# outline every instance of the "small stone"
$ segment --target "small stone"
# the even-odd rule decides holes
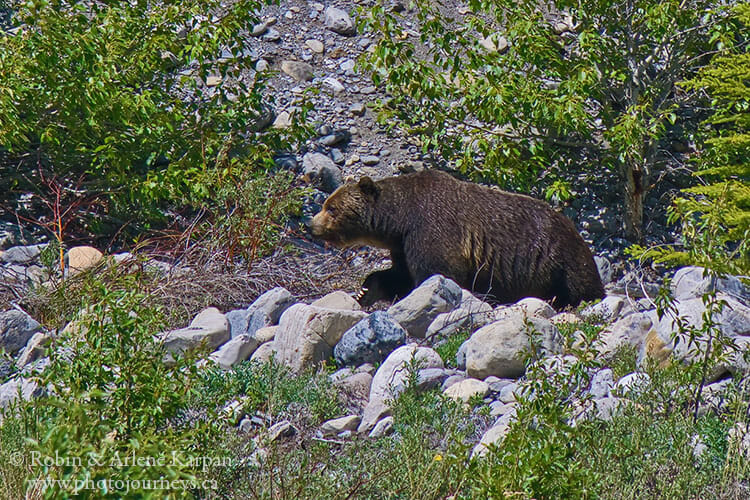
[[[340,9],[329,6],[325,11],[325,24],[326,28],[339,34],[346,36],[353,36],[356,32],[356,28],[348,13]]]
[[[287,420],[284,420],[273,425],[269,428],[267,433],[269,442],[273,442],[279,440],[280,438],[293,436],[297,432],[294,426]]]
[[[103,254],[96,248],[88,246],[78,246],[70,249],[67,254],[68,269],[70,274],[74,275],[98,265],[103,260]]]
[[[325,192],[330,193],[334,191],[343,184],[343,176],[340,168],[327,156],[321,153],[311,152],[303,155],[303,179],[318,186]]]
[[[618,394],[627,395],[633,393],[641,393],[647,389],[651,382],[650,378],[646,373],[636,372],[624,376],[616,383],[615,390]]]
[[[361,417],[357,415],[350,415],[348,416],[342,417],[326,421],[321,426],[321,431],[326,435],[336,435],[347,430],[350,431],[356,430],[361,421]]]
[[[272,125],[273,128],[278,129],[282,129],[290,127],[292,123],[291,114],[287,111],[283,111],[277,115]]]
[[[281,63],[281,70],[295,80],[299,82],[312,80],[314,75],[312,66],[308,63],[286,60]]]
[[[348,71],[353,70],[355,66],[355,61],[351,59],[347,59],[342,62],[341,62],[339,66],[341,70],[345,72]]]
[[[240,363],[248,359],[249,357],[259,345],[258,341],[249,335],[243,334],[233,338],[227,342],[216,351],[209,356],[210,359],[219,365],[223,369],[228,370]]]
[[[607,367],[596,372],[592,378],[591,381],[589,392],[594,398],[603,398],[609,396],[615,385],[613,371]]]
[[[380,420],[373,428],[368,437],[372,439],[376,439],[387,435],[393,433],[393,423],[394,421],[392,416],[388,416]]]
[[[267,60],[261,58],[256,62],[255,69],[258,72],[262,72],[268,70],[269,66],[269,64]]]
[[[376,311],[344,333],[334,350],[334,355],[338,365],[357,365],[368,362],[377,362],[382,360],[396,348],[404,343],[407,332],[384,311]]]
[[[209,87],[215,87],[222,83],[222,78],[221,76],[211,75],[206,78],[206,86]]]
[[[318,40],[310,39],[305,42],[305,45],[313,52],[318,54],[322,54],[324,51],[324,44]]]
[[[248,311],[263,310],[268,316],[271,324],[277,324],[282,313],[288,308],[295,303],[294,297],[289,291],[282,287],[276,287],[260,295],[247,309]]]
[[[276,42],[280,40],[281,38],[281,34],[276,30],[270,27],[262,37],[265,41],[272,42]]]
[[[360,102],[356,102],[352,104],[351,104],[349,108],[349,112],[354,115],[357,116],[363,116],[365,112],[366,108],[364,104]]]
[[[323,81],[333,92],[334,94],[338,94],[343,93],[345,89],[343,85],[336,79],[331,77],[326,77]]]
[[[255,37],[259,37],[263,35],[268,29],[268,25],[266,22],[262,22],[254,25],[251,31],[251,36]]]

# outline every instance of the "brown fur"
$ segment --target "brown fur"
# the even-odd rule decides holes
[[[402,296],[431,275],[442,274],[454,280],[463,287],[480,294],[486,294],[497,302],[508,303],[527,296],[551,299],[557,308],[604,296],[604,290],[592,254],[570,220],[555,211],[545,202],[526,196],[495,190],[472,183],[459,181],[447,174],[435,171],[388,178],[375,182],[367,177],[339,188],[326,200],[321,211],[311,221],[312,234],[341,247],[365,244],[390,250],[393,263],[392,269],[371,274],[368,278],[373,291],[362,298],[365,303]]]

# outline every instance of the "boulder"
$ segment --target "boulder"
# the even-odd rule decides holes
[[[363,319],[344,333],[334,349],[334,356],[339,365],[356,366],[366,363],[374,363],[382,360],[395,349],[404,343],[407,332],[384,311],[377,311]]]
[[[248,359],[252,353],[256,350],[259,345],[258,341],[254,338],[248,335],[243,334],[233,338],[220,347],[220,348],[208,357],[222,368],[227,370],[232,368],[236,365]]]
[[[444,393],[448,397],[460,402],[467,403],[473,397],[478,396],[484,398],[489,392],[489,385],[483,381],[472,378],[468,378],[450,386]]]
[[[535,297],[527,297],[509,306],[499,306],[495,311],[495,318],[498,320],[512,316],[519,315],[526,318],[533,317],[548,319],[555,315],[556,311],[547,302]]]
[[[319,364],[331,357],[334,346],[338,343],[345,331],[362,319],[367,316],[365,312],[322,308],[302,304],[296,304],[285,311],[281,317],[274,341],[277,361],[287,366],[297,373],[305,369]]]
[[[239,309],[230,311],[225,314],[230,326],[230,336],[233,338],[243,335],[254,337],[256,332],[260,329],[271,325],[271,320],[265,311],[259,310],[248,311],[247,309]]]
[[[361,417],[357,415],[350,415],[348,416],[342,417],[326,421],[321,426],[321,430],[324,435],[336,435],[345,431],[352,431],[356,430],[360,423]]]
[[[250,312],[258,310],[264,311],[269,318],[272,325],[277,324],[282,313],[288,308],[293,305],[295,301],[291,293],[283,287],[276,287],[264,293],[255,300],[247,309]]]
[[[374,401],[385,401],[394,397],[406,388],[411,366],[418,371],[422,369],[433,368],[443,368],[443,362],[439,355],[432,349],[425,347],[419,347],[415,344],[410,344],[398,348],[390,354],[377,370],[374,376],[370,392],[370,404]]]
[[[41,325],[27,314],[19,310],[12,309],[0,313],[0,347],[13,356],[22,349],[33,335],[41,330]]]
[[[453,310],[458,306],[462,298],[461,288],[454,282],[440,275],[436,275],[428,279],[404,298],[393,305],[388,310],[388,314],[406,330],[410,336],[423,339],[429,325],[439,314]]]
[[[584,317],[598,317],[608,322],[616,318],[630,308],[624,298],[616,295],[608,295],[598,303],[588,306],[581,311],[581,315]]]
[[[730,275],[720,279],[714,279],[710,276],[704,276],[705,269],[701,267],[689,266],[691,267],[684,267],[676,271],[670,285],[673,297],[679,300],[695,298],[700,298],[706,293],[712,290],[725,293],[730,296],[746,303],[750,296],[750,289],[744,286],[738,278]]]
[[[312,306],[333,309],[339,309],[357,311],[362,310],[359,304],[355,299],[345,292],[339,290],[330,293],[316,300],[310,304]]]
[[[102,252],[95,248],[90,246],[77,246],[70,249],[67,253],[66,258],[70,275],[74,275],[97,266],[102,261],[104,256]]]
[[[518,378],[525,372],[525,360],[531,352],[536,356],[557,353],[562,349],[562,338],[556,327],[548,320],[531,316],[524,320],[520,315],[515,314],[485,326],[473,334],[466,344],[466,368],[468,376],[480,379],[493,375],[502,378]]]
[[[312,80],[314,76],[313,67],[309,64],[304,62],[287,60],[281,62],[281,68],[282,72],[290,76],[298,82],[304,82]]]
[[[599,334],[599,338],[595,344],[596,348],[601,355],[605,357],[611,356],[617,349],[623,346],[630,346],[640,350],[652,326],[652,322],[649,316],[643,313],[633,313],[624,317],[607,327]]]
[[[214,350],[222,345],[230,339],[229,328],[229,323],[225,315],[215,308],[211,307],[203,310],[195,317],[188,327],[180,329],[168,331],[161,335],[165,349],[168,353],[175,354],[201,347],[207,347]]]

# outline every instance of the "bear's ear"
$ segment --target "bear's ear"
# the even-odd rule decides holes
[[[362,193],[374,199],[378,197],[379,190],[374,181],[368,176],[365,176],[359,179],[358,186]]]

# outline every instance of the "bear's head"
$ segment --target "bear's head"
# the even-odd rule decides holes
[[[348,183],[340,187],[330,195],[324,203],[321,211],[312,218],[310,228],[313,236],[322,239],[342,248],[363,244],[380,246],[379,242],[373,241],[370,227],[371,214],[378,196],[379,189],[375,182],[368,177],[363,177],[356,183]]]

